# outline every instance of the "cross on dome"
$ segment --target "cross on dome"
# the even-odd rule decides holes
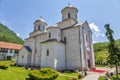
[[[68,2],[68,7],[72,7],[73,6],[69,3]]]
[[[69,2],[68,5],[71,5]]]
[[[40,16],[40,19],[42,19],[42,16]]]

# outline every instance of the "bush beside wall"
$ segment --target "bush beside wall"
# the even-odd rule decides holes
[[[39,70],[33,70],[29,72],[29,74],[30,80],[53,80],[57,78],[58,76],[58,72],[52,69],[48,68],[43,68]]]
[[[0,69],[2,69],[6,70],[8,67],[8,66],[1,63],[0,64]]]

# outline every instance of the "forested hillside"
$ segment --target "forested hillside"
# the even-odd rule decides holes
[[[12,31],[6,26],[0,23],[0,41],[4,41],[12,43],[21,44],[23,44],[23,40],[16,35],[17,34]]]
[[[105,62],[106,64],[108,53],[108,44],[110,43],[106,42],[101,42],[103,43],[95,43],[94,46],[95,58],[96,62],[99,62],[104,63]],[[119,39],[115,41],[116,45],[120,48],[120,39]]]

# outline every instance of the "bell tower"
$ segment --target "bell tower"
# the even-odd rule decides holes
[[[36,20],[34,23],[34,28],[33,32],[30,33],[30,37],[32,37],[42,33],[46,32],[46,28],[47,24],[46,23],[42,18],[41,16],[40,19]]]
[[[45,32],[45,31],[47,24],[46,23],[42,18],[41,16],[40,19],[36,20],[34,23],[34,32],[37,31]]]
[[[78,9],[74,7],[69,4],[68,5],[68,6],[62,9],[61,14],[62,12],[62,21],[66,20],[67,19],[71,18],[77,21],[77,17]]]

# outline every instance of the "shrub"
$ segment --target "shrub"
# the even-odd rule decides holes
[[[78,79],[81,79],[82,78],[82,74],[80,73],[79,72]]]
[[[72,80],[77,80],[77,79],[73,77]]]
[[[58,76],[58,72],[52,69],[48,68],[43,68],[40,70],[33,70],[29,72],[29,74],[30,80],[53,80],[57,78]]]
[[[104,76],[100,76],[98,80],[106,80],[106,77]]]
[[[0,69],[2,69],[6,70],[8,67],[8,66],[1,63],[0,64]]]

